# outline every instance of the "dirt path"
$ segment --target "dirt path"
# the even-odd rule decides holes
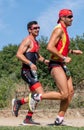
[[[17,126],[21,124],[24,119],[27,112],[27,110],[23,111],[24,110],[20,110],[19,115],[20,116],[16,117],[13,116],[11,111],[9,110],[1,110],[0,113],[0,126]],[[84,109],[80,110],[79,108],[79,110],[73,109],[69,109],[67,113],[66,114],[64,124],[71,126],[81,127],[83,126],[84,128]],[[34,121],[38,122],[43,126],[48,126],[48,124],[50,124],[54,123],[57,113],[55,110],[51,110],[47,109],[49,110],[36,110],[33,116]]]

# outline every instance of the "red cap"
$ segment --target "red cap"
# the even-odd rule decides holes
[[[65,16],[73,15],[72,11],[69,9],[63,9],[59,11],[59,19],[57,23],[59,23],[60,17]]]

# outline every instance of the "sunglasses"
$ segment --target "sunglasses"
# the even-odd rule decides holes
[[[39,26],[37,27],[30,28],[33,30],[36,30],[41,28]]]
[[[68,15],[70,16],[67,16],[65,17],[70,19],[73,18],[73,15]]]

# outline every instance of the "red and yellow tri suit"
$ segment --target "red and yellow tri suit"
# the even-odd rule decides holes
[[[63,55],[63,56],[67,56],[69,51],[69,45],[70,43],[68,34],[66,28],[60,23],[54,28],[62,28],[63,32],[64,32],[62,37],[58,42],[56,45],[57,46],[55,46],[59,53]],[[53,54],[51,56],[51,60],[58,61],[60,61],[59,57]]]
[[[60,39],[56,45],[57,46],[55,46],[59,53],[66,57],[67,57],[69,50],[70,41],[69,38],[66,27],[65,27],[60,23],[54,28],[56,29],[57,28],[61,28],[63,31],[63,35],[61,39]],[[56,67],[61,65],[64,71],[66,72],[66,69],[65,71],[63,60],[58,57],[57,55],[51,54],[49,66],[49,68],[50,72],[52,68]],[[67,69],[68,69],[68,68],[67,67]]]

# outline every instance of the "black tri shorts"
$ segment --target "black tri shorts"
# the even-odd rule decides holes
[[[26,81],[29,85],[30,87],[37,83],[38,81],[39,83],[38,79],[36,80],[32,73],[31,69],[22,69],[21,74],[22,77],[24,81]]]
[[[49,72],[51,72],[52,68],[60,66],[62,67],[66,75],[67,76],[71,76],[71,74],[68,68],[63,62],[55,61],[50,60],[49,64],[48,68],[49,66]]]

